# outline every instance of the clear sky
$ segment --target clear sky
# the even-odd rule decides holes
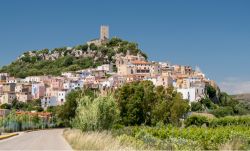
[[[84,43],[89,40],[99,36],[99,25],[106,24],[110,26],[110,36],[117,36],[130,41],[134,41],[138,42],[140,46],[149,56],[150,60],[159,61],[169,61],[174,64],[182,64],[194,66],[198,65],[205,74],[211,79],[216,80],[223,90],[232,93],[250,92],[250,4],[250,0],[209,0],[205,1],[197,0],[177,0],[173,1],[163,0],[98,0],[42,0],[38,1],[32,0],[1,0],[0,5],[0,66],[8,64],[23,52],[29,50],[67,46],[72,46]]]

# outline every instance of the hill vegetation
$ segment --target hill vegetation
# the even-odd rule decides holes
[[[147,55],[140,50],[137,43],[131,42],[126,41],[119,38],[113,38],[99,46],[97,46],[93,43],[89,45],[88,44],[78,45],[72,48],[68,47],[55,48],[51,50],[47,49],[39,50],[28,51],[23,54],[15,61],[10,64],[11,65],[3,66],[0,70],[0,72],[6,72],[13,76],[23,78],[27,76],[44,75],[60,75],[64,71],[74,71],[98,66],[104,64],[115,62],[115,54],[126,54],[127,50],[130,50],[130,53],[135,55],[138,53],[140,53],[147,58]]]

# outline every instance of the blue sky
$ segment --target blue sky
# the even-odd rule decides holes
[[[194,66],[198,65],[205,74],[211,79],[215,79],[222,89],[230,93],[237,93],[250,92],[250,30],[250,0],[211,0],[207,1],[193,0],[178,0],[174,1],[160,0],[153,1],[153,0],[136,1],[132,0],[107,0],[103,1],[97,0],[70,0],[44,0],[40,1],[28,0],[23,1],[17,0],[1,0],[0,5],[0,66],[8,64],[24,51],[45,48],[52,48],[64,46],[72,46],[84,43],[89,40],[99,36],[99,25],[106,24],[110,26],[110,32],[111,36],[117,36],[127,40],[139,42],[140,47],[149,55],[150,60],[159,61],[169,61],[175,64],[184,64]]]

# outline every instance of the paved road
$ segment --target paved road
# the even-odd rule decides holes
[[[51,130],[44,130],[31,132],[27,133],[25,132],[19,135],[20,136],[15,136],[15,137],[0,141],[0,150],[73,150],[63,137],[62,135],[63,131],[63,129],[53,129]]]

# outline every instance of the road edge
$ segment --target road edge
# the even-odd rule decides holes
[[[9,134],[1,136],[0,135],[0,140],[2,140],[12,137],[19,135],[19,133],[11,133],[13,134]]]

